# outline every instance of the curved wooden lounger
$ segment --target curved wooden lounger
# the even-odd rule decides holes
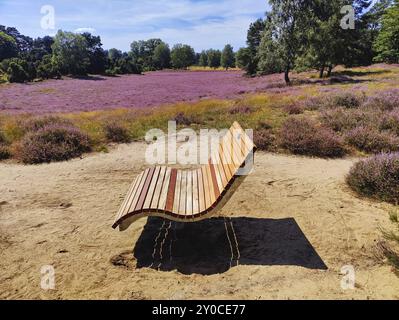
[[[246,176],[238,174],[238,170],[247,163],[253,164],[253,157],[256,147],[252,141],[236,121],[230,129],[222,139],[219,145],[219,150],[212,155],[208,163],[195,170],[182,170],[169,168],[165,166],[159,166],[147,169],[138,176],[132,184],[125,199],[118,212],[113,228],[119,227],[120,231],[126,230],[135,221],[143,217],[156,216],[179,222],[194,222],[208,218],[222,208],[231,197]]]

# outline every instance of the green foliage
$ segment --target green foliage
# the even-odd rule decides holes
[[[173,48],[171,52],[171,60],[172,66],[176,69],[186,69],[190,66],[194,64],[195,60],[195,53],[193,48],[188,45],[178,44],[176,44]]]
[[[18,48],[15,39],[5,33],[0,31],[0,61],[17,56],[18,52]]]
[[[202,67],[207,67],[208,65],[208,56],[206,51],[204,49],[200,54],[199,61],[199,65]]]
[[[235,56],[233,48],[230,44],[227,44],[224,48],[221,55],[221,66],[227,70],[227,69],[232,68],[235,66]]]
[[[37,67],[37,77],[42,78],[40,79],[60,78],[61,74],[59,70],[57,65],[53,62],[52,57],[51,55],[45,55],[40,62]]]
[[[161,43],[155,48],[153,56],[153,61],[154,65],[157,70],[165,69],[170,67],[171,59],[171,52],[168,45],[165,43]]]
[[[251,62],[252,57],[249,49],[247,48],[240,48],[236,54],[236,66],[240,68],[245,70],[249,70],[249,66]]]
[[[59,30],[57,34],[54,39],[54,44],[52,45],[53,55],[52,57],[54,65],[57,65],[62,74],[79,75],[83,75],[87,74],[90,63],[90,57],[87,49],[88,45],[86,38],[83,35],[70,32],[66,32]]]
[[[218,68],[221,66],[221,62],[222,54],[220,50],[217,50],[211,49],[207,51],[208,61],[208,66],[211,68],[217,69]]]
[[[23,83],[29,79],[29,77],[27,73],[21,65],[15,62],[11,62],[7,70],[8,77],[8,81],[11,82]]]
[[[157,70],[157,68],[154,57],[155,52],[156,48],[160,45],[167,45],[160,39],[151,39],[147,40],[143,40],[137,41],[132,42],[131,46],[131,50],[129,54],[134,62],[136,64],[140,65],[144,71],[152,71]],[[159,55],[159,50],[158,53]]]
[[[390,7],[382,17],[382,23],[381,30],[376,40],[375,45],[375,49],[378,54],[375,58],[375,61],[379,61],[389,63],[399,63],[399,1],[395,0],[395,1],[392,7]]]

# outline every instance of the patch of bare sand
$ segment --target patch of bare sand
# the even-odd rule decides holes
[[[194,298],[213,299],[352,299],[399,299],[399,280],[391,271],[389,266],[383,265],[375,257],[375,243],[381,236],[379,228],[389,226],[387,211],[388,205],[357,198],[345,187],[344,178],[354,160],[326,160],[260,153],[256,155],[256,170],[242,185],[222,212],[226,216],[231,242],[233,238],[230,220],[234,228],[240,253],[240,265],[234,266],[239,253],[235,250],[231,268],[231,252],[225,229],[225,219],[218,218],[191,225],[172,224],[163,246],[163,257],[152,256],[154,244],[163,222],[158,219],[144,219],[137,222],[124,234],[110,228],[115,214],[134,176],[146,167],[144,160],[145,145],[140,143],[119,146],[109,154],[97,154],[73,161],[35,166],[0,164],[0,298],[55,299],[189,299]],[[56,273],[56,291],[43,291],[40,287],[40,268],[44,265],[54,265]],[[352,264],[356,271],[356,290],[341,290],[341,266]],[[160,271],[148,268],[151,264],[160,267]],[[165,227],[159,239],[164,239]]]

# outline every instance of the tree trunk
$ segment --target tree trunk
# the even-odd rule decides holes
[[[289,73],[290,69],[288,66],[285,70],[285,81],[287,85],[290,85],[291,81],[290,83]]]
[[[325,67],[323,67],[325,66],[321,67],[319,77],[321,80],[323,78],[324,74]]]
[[[331,64],[328,68],[328,70],[327,77],[331,77],[332,72],[333,68],[333,67]]]

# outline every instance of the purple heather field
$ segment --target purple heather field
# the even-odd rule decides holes
[[[265,91],[276,86],[283,85],[281,77],[277,75],[250,79],[243,76],[241,72],[233,71],[221,72],[168,72],[154,72],[143,75],[130,75],[115,77],[92,76],[87,79],[77,79],[51,80],[38,83],[22,84],[12,84],[0,86],[0,110],[9,113],[28,113],[41,114],[57,112],[74,112],[121,108],[145,108],[178,102],[196,101],[208,98],[233,98],[241,94]]]

